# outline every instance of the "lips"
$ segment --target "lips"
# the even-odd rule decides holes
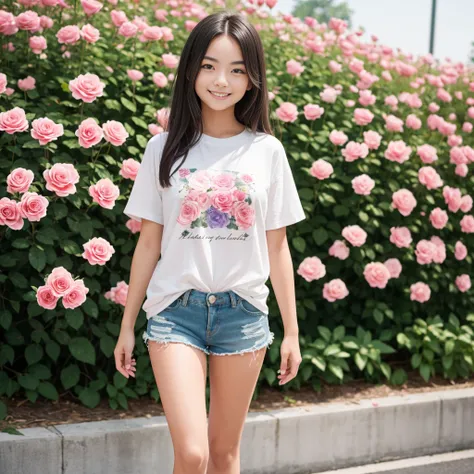
[[[230,95],[230,93],[226,93],[215,91],[210,91],[209,89],[209,92],[219,94],[225,94]]]

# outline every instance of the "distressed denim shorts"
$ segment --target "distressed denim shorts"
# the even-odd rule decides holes
[[[242,354],[248,352],[253,352],[264,347],[269,347],[273,341],[274,335],[269,328],[268,315],[261,311],[250,303],[232,291],[209,293],[189,289],[158,314],[148,319],[147,329],[143,334],[143,340],[148,348],[148,340],[166,343],[171,342],[180,342],[194,347],[208,354],[215,355],[223,355]]]

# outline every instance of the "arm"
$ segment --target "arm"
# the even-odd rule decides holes
[[[146,290],[161,253],[161,243],[162,239],[163,225],[154,222],[143,218],[139,239],[135,249],[132,261],[126,305],[124,311],[121,327],[125,329],[133,329],[144,298],[146,294]]]
[[[267,231],[266,234],[270,264],[270,278],[282,317],[285,336],[297,336],[299,332],[297,321],[294,282],[294,272],[293,265],[286,235],[286,227]]]

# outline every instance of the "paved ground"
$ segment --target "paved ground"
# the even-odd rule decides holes
[[[317,474],[422,474],[474,474],[474,449],[430,456],[420,457],[356,467],[330,471],[321,472]]]

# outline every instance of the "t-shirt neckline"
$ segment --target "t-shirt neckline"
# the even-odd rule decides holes
[[[243,131],[237,134],[230,137],[221,138],[213,137],[209,135],[202,133],[201,136],[201,140],[204,142],[215,145],[232,145],[238,143],[245,138],[249,130],[246,126]]]

